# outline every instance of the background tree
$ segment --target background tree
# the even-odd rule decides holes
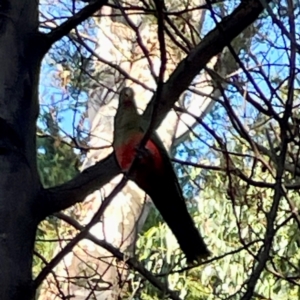
[[[142,12],[148,7],[138,7],[137,3],[131,2],[129,7],[127,3],[118,3],[119,7],[106,7],[101,10],[102,15],[100,19],[95,19],[100,28],[97,32],[97,40],[102,42],[96,45],[95,51],[85,44],[84,37],[80,39],[80,45],[96,58],[92,63],[92,74],[87,80],[87,85],[92,85],[92,92],[89,99],[89,119],[92,124],[90,143],[92,147],[85,162],[84,167],[89,166],[108,154],[101,148],[110,146],[112,139],[112,125],[118,96],[113,92],[117,86],[128,85],[134,86],[135,90],[139,92],[139,106],[143,110],[156,86],[156,78],[160,65],[159,43],[157,33],[157,21]],[[104,214],[102,223],[93,232],[97,237],[108,240],[121,250],[131,254],[136,238],[136,234],[142,226],[151,207],[148,202],[144,202],[144,194],[130,181],[114,200]],[[178,17],[171,14],[168,18],[169,29],[166,36],[166,48],[169,59],[166,65],[167,72],[171,72],[180,60],[199,39],[199,30],[202,26],[208,6],[204,5],[205,1],[194,3],[190,2],[185,5],[178,3],[177,8]],[[120,271],[116,270],[117,266],[111,263],[111,257],[105,261],[94,260],[91,256],[87,259],[97,266],[97,275],[93,272],[88,276],[85,269],[84,277],[91,278],[98,275],[101,279],[101,283],[97,280],[97,285],[102,287],[95,292],[99,300],[100,296],[105,299],[120,293],[120,279],[118,273],[122,273],[122,278],[126,278],[125,270]],[[186,107],[201,118],[208,112],[212,105],[211,97],[204,96],[205,94],[215,96],[219,95],[218,89],[214,90],[209,75],[203,71],[192,86],[201,88],[202,96],[189,93],[184,102]],[[179,144],[187,135],[195,120],[187,115],[181,114],[180,118],[174,113],[169,113],[165,121],[159,129],[159,134],[167,146]],[[233,72],[237,67],[230,56],[225,52],[220,58],[214,58],[210,64],[212,68],[222,57],[222,74]],[[101,194],[97,191],[86,201],[88,209],[96,211],[101,200]],[[65,283],[74,295],[79,288],[78,293],[82,296],[84,288],[81,280],[79,285],[67,279]],[[82,273],[82,264],[78,264],[78,256],[83,256],[75,249],[76,254],[73,258],[72,269],[77,275]],[[241,43],[235,42],[237,49],[245,47],[253,30],[248,29]],[[71,252],[59,272],[60,276],[69,277],[65,270],[65,265],[71,263]],[[114,180],[104,187],[104,193],[108,195],[118,182]],[[105,249],[97,247],[97,256],[104,257],[110,256]],[[49,279],[47,285],[57,287],[57,280]],[[70,74],[70,63],[62,73]],[[187,27],[188,31],[173,31],[177,28]],[[90,287],[87,283],[86,295],[90,295]],[[86,210],[81,208],[84,220]],[[85,252],[82,259],[86,262],[87,258]],[[91,245],[91,251],[95,252],[95,246]],[[178,47],[178,42],[183,44],[187,46]],[[174,242],[171,249],[178,248]],[[143,27],[136,26],[142,22]],[[72,68],[72,73],[77,72]],[[96,79],[96,83],[90,79]],[[90,247],[84,244],[84,248]],[[175,37],[180,33],[179,38]],[[121,42],[122,47],[118,46]]]
[[[113,296],[111,291],[116,291],[119,297],[190,299],[234,297],[240,299],[281,297],[289,300],[298,296],[298,271],[297,240],[299,225],[297,210],[298,197],[297,164],[298,160],[297,73],[298,50],[297,37],[298,7],[292,2],[247,1],[218,4],[207,3],[205,7],[209,13],[205,24],[201,14],[195,24],[201,24],[203,36],[200,42],[189,12],[204,8],[196,4],[175,10],[159,1],[137,5],[117,2],[107,5],[105,1],[92,1],[84,7],[84,3],[40,3],[41,21],[38,33],[38,5],[29,0],[21,4],[16,1],[7,1],[1,5],[2,29],[0,39],[0,55],[2,64],[0,97],[1,175],[0,179],[1,203],[1,266],[0,291],[3,299],[30,299],[47,275],[48,290],[63,298],[72,297],[76,292],[76,299],[100,298],[104,287]],[[93,130],[103,123],[96,119],[99,104],[113,115],[111,110],[97,93],[111,91],[112,103],[121,85],[134,83],[138,100],[150,102],[141,106],[145,120],[156,129],[171,108],[189,125],[179,134],[173,151],[186,196],[195,218],[204,230],[215,257],[185,275],[183,268],[184,264],[170,236],[152,212],[137,246],[136,257],[128,259],[122,254],[134,242],[132,236],[123,248],[113,235],[107,235],[99,221],[107,220],[116,211],[109,203],[125,184],[125,179],[110,194],[107,190],[83,201],[89,194],[103,186],[119,173],[112,153],[92,166],[97,159],[95,152],[90,151],[84,164],[85,171],[74,177],[78,164],[85,158],[87,149],[105,152],[91,142],[95,134],[92,129],[90,143],[82,115],[91,79],[100,87],[90,98],[100,101],[93,111],[90,100],[89,114]],[[138,43],[133,49],[128,42],[127,53],[120,54],[117,61],[111,59],[109,49],[105,61],[97,51],[92,36],[97,32],[94,15],[101,24],[101,20],[114,31],[123,43],[131,28],[131,41]],[[31,285],[32,256],[37,225],[47,217],[48,223],[43,222],[38,233],[42,236],[45,223],[48,239],[55,230],[59,247],[52,256],[37,245],[36,249],[41,265],[35,265],[36,278]],[[36,151],[36,119],[38,115],[37,87],[41,60],[55,42],[42,70],[48,72],[41,82],[45,85],[53,69],[59,77],[50,89],[40,89],[41,107],[45,120],[39,120],[38,136],[51,135]],[[201,109],[196,110],[192,95],[209,96],[216,104],[208,117],[204,118]],[[130,22],[131,16],[149,15],[150,33],[138,36],[144,25]],[[257,19],[263,7],[267,8],[248,35],[244,45],[233,40],[248,26]],[[114,273],[106,278],[100,263],[104,258],[93,245],[98,245],[112,254],[104,262],[111,264],[107,270]],[[113,277],[118,279],[118,289],[103,286]],[[37,174],[36,155],[50,160],[39,161],[42,175]],[[147,62],[136,67],[137,71],[127,70],[140,60],[139,55]],[[49,168],[46,164],[52,160],[52,167],[61,164],[67,171],[60,174],[61,168]],[[228,56],[233,67],[226,68],[220,63]],[[203,91],[203,84],[210,85],[213,91],[206,95]],[[122,16],[121,26],[114,26],[112,19]],[[168,122],[165,132],[174,132],[174,123]],[[70,165],[70,170],[59,159],[63,154]],[[66,227],[55,219],[53,214],[72,226]],[[144,79],[153,76],[152,86]],[[99,232],[104,233],[106,241],[99,239]],[[82,210],[73,204],[84,202]],[[74,152],[66,150],[68,146],[77,148]],[[119,218],[117,224],[128,225]],[[53,66],[60,56],[59,67]],[[151,75],[142,77],[149,68]],[[65,181],[61,186],[47,187]],[[57,212],[72,207],[64,214]],[[118,257],[117,265],[110,257]],[[90,243],[78,243],[85,238]],[[183,98],[174,105],[184,91]],[[151,58],[156,58],[157,64],[153,64]],[[147,281],[157,288],[151,288]]]

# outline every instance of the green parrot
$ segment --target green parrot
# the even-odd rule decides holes
[[[119,100],[119,104],[114,121],[114,135],[113,146],[116,159],[123,173],[127,173],[135,159],[135,163],[129,174],[129,179],[134,181],[138,186],[148,194],[177,239],[180,246],[186,257],[189,264],[195,261],[199,261],[209,256],[210,254],[201,236],[188,212],[183,195],[171,162],[166,149],[156,133],[153,133],[143,149],[138,149],[141,141],[147,129],[143,122],[143,118],[138,114],[136,105],[134,99],[134,91],[130,88],[123,88],[120,93]]]

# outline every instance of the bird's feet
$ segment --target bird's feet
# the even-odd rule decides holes
[[[150,151],[146,147],[142,147],[138,146],[135,149],[137,158],[140,160],[144,160],[149,158],[151,155]]]

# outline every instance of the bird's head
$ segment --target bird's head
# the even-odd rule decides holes
[[[127,107],[132,105],[135,106],[134,99],[134,93],[133,89],[129,87],[126,87],[121,90],[119,98],[119,105],[123,105]]]

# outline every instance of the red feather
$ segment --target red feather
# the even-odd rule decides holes
[[[128,171],[133,162],[134,159],[137,154],[137,150],[141,141],[143,137],[143,133],[138,133],[133,136],[131,136],[129,140],[125,143],[119,147],[115,147],[115,151],[116,157],[122,171]],[[159,149],[151,139],[147,141],[145,148],[150,152],[147,154],[151,154],[151,157],[148,156],[140,161],[141,164],[146,165],[151,165],[151,169],[156,169],[158,172],[163,166],[162,161],[162,157]]]

